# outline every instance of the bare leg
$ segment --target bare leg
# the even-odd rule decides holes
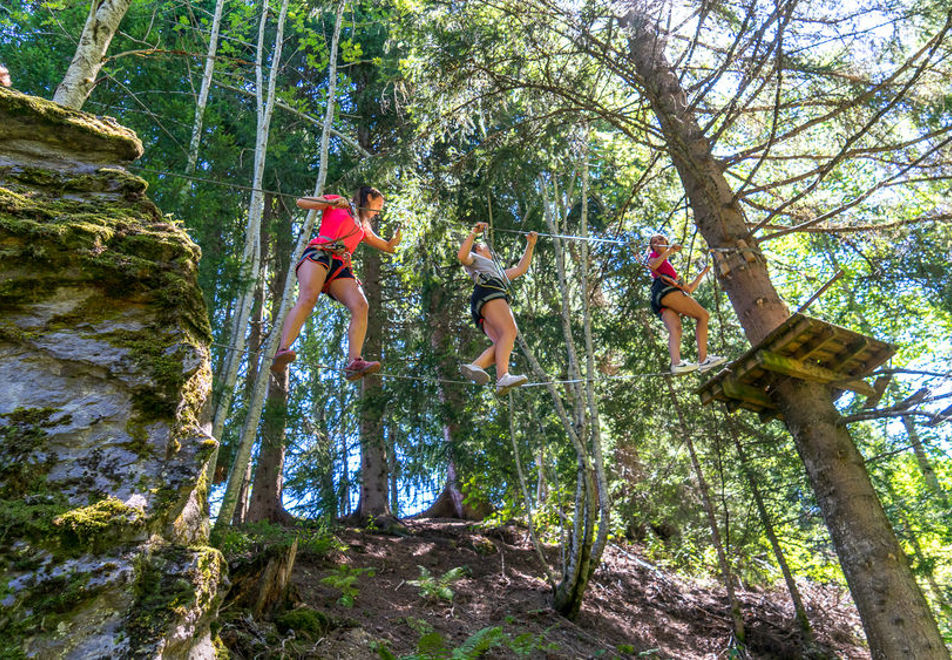
[[[697,320],[696,336],[698,348],[698,362],[703,361],[707,356],[707,346],[709,313],[694,299],[680,291],[667,294],[661,301],[664,306],[671,309],[681,315],[688,316]]]
[[[484,324],[490,337],[493,341],[495,350],[494,355],[496,366],[496,374],[497,380],[509,372],[509,361],[517,333],[516,323],[508,303],[502,298],[486,301],[481,310],[485,320]]]
[[[306,259],[297,271],[297,275],[299,283],[299,293],[297,301],[288,314],[283,324],[281,342],[278,350],[288,349],[297,337],[304,323],[312,311],[321,292],[327,273],[326,267],[322,265]]]
[[[360,357],[367,330],[369,305],[361,287],[357,284],[356,280],[348,278],[341,278],[333,281],[330,285],[329,290],[332,296],[347,307],[352,315],[348,329],[348,357],[350,362]]]
[[[473,364],[485,370],[491,366],[495,360],[495,346],[493,343],[479,355],[473,362]]]
[[[665,307],[661,313],[662,320],[668,332],[668,347],[672,365],[676,365],[680,363],[681,359],[680,348],[682,333],[682,326],[680,316],[670,308]]]

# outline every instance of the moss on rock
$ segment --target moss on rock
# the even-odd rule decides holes
[[[120,125],[112,118],[95,116],[66,108],[51,101],[0,87],[0,112],[8,117],[7,121],[0,123],[0,141],[25,140],[49,143],[59,148],[80,154],[92,152],[112,155],[118,161],[132,161],[142,155],[143,149],[141,142],[133,131]]]
[[[88,506],[72,509],[57,516],[52,522],[59,531],[65,548],[81,550],[93,550],[114,545],[118,542],[132,538],[144,527],[144,512],[142,508],[132,507],[113,497],[108,497]]]
[[[330,619],[326,614],[306,606],[288,611],[275,618],[275,624],[279,631],[284,634],[292,630],[298,634],[303,634],[312,639],[319,637],[327,632],[333,626]]]
[[[127,630],[133,648],[148,648],[167,635],[169,626],[190,612],[208,612],[217,609],[225,562],[220,552],[213,548],[170,545],[148,556],[143,557],[137,562],[135,588],[136,599],[127,623]]]
[[[0,498],[9,498],[29,493],[44,492],[45,477],[56,460],[51,456],[42,456],[37,451],[42,445],[47,435],[46,429],[69,421],[69,416],[62,416],[57,420],[52,419],[59,411],[53,408],[30,408],[20,407],[9,413],[0,414],[0,486]]]

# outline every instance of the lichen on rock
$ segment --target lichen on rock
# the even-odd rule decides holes
[[[49,102],[0,88],[0,627],[10,632],[0,642],[0,657],[216,657],[210,628],[225,582],[220,554],[208,547],[207,463],[216,445],[210,434],[208,402],[211,386],[208,319],[197,281],[198,247],[146,197],[146,182],[121,168],[143,151],[134,133],[108,119],[68,110]]]

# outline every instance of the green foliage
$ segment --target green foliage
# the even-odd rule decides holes
[[[212,544],[220,550],[229,562],[251,558],[268,548],[284,549],[290,547],[296,540],[298,544],[298,553],[318,558],[323,557],[333,550],[340,550],[345,548],[332,532],[322,524],[299,520],[294,526],[285,526],[264,521],[226,528],[220,536],[213,537]]]
[[[443,600],[451,602],[455,594],[450,587],[453,583],[470,575],[471,573],[468,567],[464,566],[451,569],[439,577],[433,576],[425,566],[417,566],[420,570],[420,578],[416,580],[409,580],[407,584],[419,587],[419,593],[422,598],[433,601]]]
[[[356,585],[358,578],[363,575],[370,577],[375,576],[375,569],[371,568],[352,568],[347,565],[338,565],[336,572],[321,579],[321,583],[339,590],[341,594],[337,601],[339,605],[349,608],[353,606],[359,590]]]
[[[459,647],[451,648],[443,636],[437,632],[432,632],[422,635],[418,641],[416,653],[399,657],[400,660],[472,660],[479,657],[490,649],[504,646],[509,637],[500,627],[486,627],[469,636]],[[378,645],[376,651],[382,660],[398,660],[396,656],[383,645]]]
[[[323,613],[308,607],[299,607],[284,613],[275,618],[275,624],[280,632],[285,633],[292,630],[299,635],[303,635],[308,639],[315,639],[326,633],[331,626],[330,619]]]
[[[442,635],[429,629],[421,632],[415,653],[397,658],[384,644],[377,644],[376,651],[382,660],[473,660],[493,649],[504,649],[517,657],[525,657],[541,651],[558,651],[558,645],[544,642],[545,633],[537,635],[527,632],[513,637],[498,626],[481,628],[471,635],[461,644],[454,649]]]

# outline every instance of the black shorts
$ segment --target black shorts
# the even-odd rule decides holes
[[[682,290],[659,277],[654,280],[651,287],[650,300],[651,309],[656,314],[660,316],[661,312],[665,307],[660,302],[667,294],[676,291]]]
[[[486,333],[483,325],[485,320],[481,311],[486,302],[496,299],[504,299],[507,303],[512,302],[506,290],[505,284],[501,279],[495,278],[488,278],[476,284],[472,293],[470,302],[472,319],[477,328]]]
[[[334,280],[341,279],[357,279],[347,261],[336,254],[328,250],[324,250],[310,245],[304,252],[301,258],[298,262],[295,268],[295,273],[306,260],[323,265],[327,270],[327,274],[322,291],[332,297],[329,291],[329,286]]]

